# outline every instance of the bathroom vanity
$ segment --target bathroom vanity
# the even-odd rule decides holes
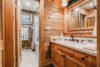
[[[64,43],[65,42],[57,41],[52,41],[51,44],[51,58],[52,62],[55,66],[56,67],[96,67],[96,58],[97,54],[96,50],[89,50],[85,49],[83,45],[80,43],[81,44],[77,43],[68,42],[68,41]]]
[[[50,42],[51,48],[51,59],[52,63],[56,66],[54,67],[95,67],[97,66],[96,62],[97,52],[97,47],[96,38],[92,38],[93,36],[93,31],[95,27],[96,23],[96,13],[95,2],[90,0],[79,0],[81,1],[77,1],[81,3],[77,3],[77,5],[73,3],[73,5],[71,6],[67,6],[69,7],[64,9],[66,10],[65,13],[65,20],[64,27],[65,25],[64,30],[64,36],[63,36],[59,38],[59,36],[55,38],[52,38],[52,36]],[[96,42],[93,42],[94,41]]]

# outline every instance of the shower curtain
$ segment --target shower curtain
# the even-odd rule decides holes
[[[38,15],[34,15],[34,17],[33,28],[34,28],[33,31],[32,44],[32,49],[35,49],[35,42],[38,42],[39,38],[39,16]]]

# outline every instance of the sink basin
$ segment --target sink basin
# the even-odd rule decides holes
[[[61,43],[69,45],[74,45],[72,46],[76,45],[74,46],[78,45],[82,45],[82,43],[75,42],[71,41],[58,41],[56,42]]]
[[[86,44],[88,45],[84,45],[83,48],[87,50],[96,51],[97,50],[97,46],[93,44]]]

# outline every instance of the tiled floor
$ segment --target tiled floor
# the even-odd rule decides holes
[[[38,57],[36,53],[34,52],[31,51],[33,50],[23,50],[22,53],[22,61],[20,67],[38,67]]]

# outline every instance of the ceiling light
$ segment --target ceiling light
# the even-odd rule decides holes
[[[92,6],[94,6],[94,4],[92,3],[89,4]]]
[[[62,0],[62,6],[65,7],[68,5],[68,4],[67,0]]]
[[[30,2],[26,2],[26,6],[30,6]]]
[[[80,8],[76,8],[75,11],[79,11]]]

